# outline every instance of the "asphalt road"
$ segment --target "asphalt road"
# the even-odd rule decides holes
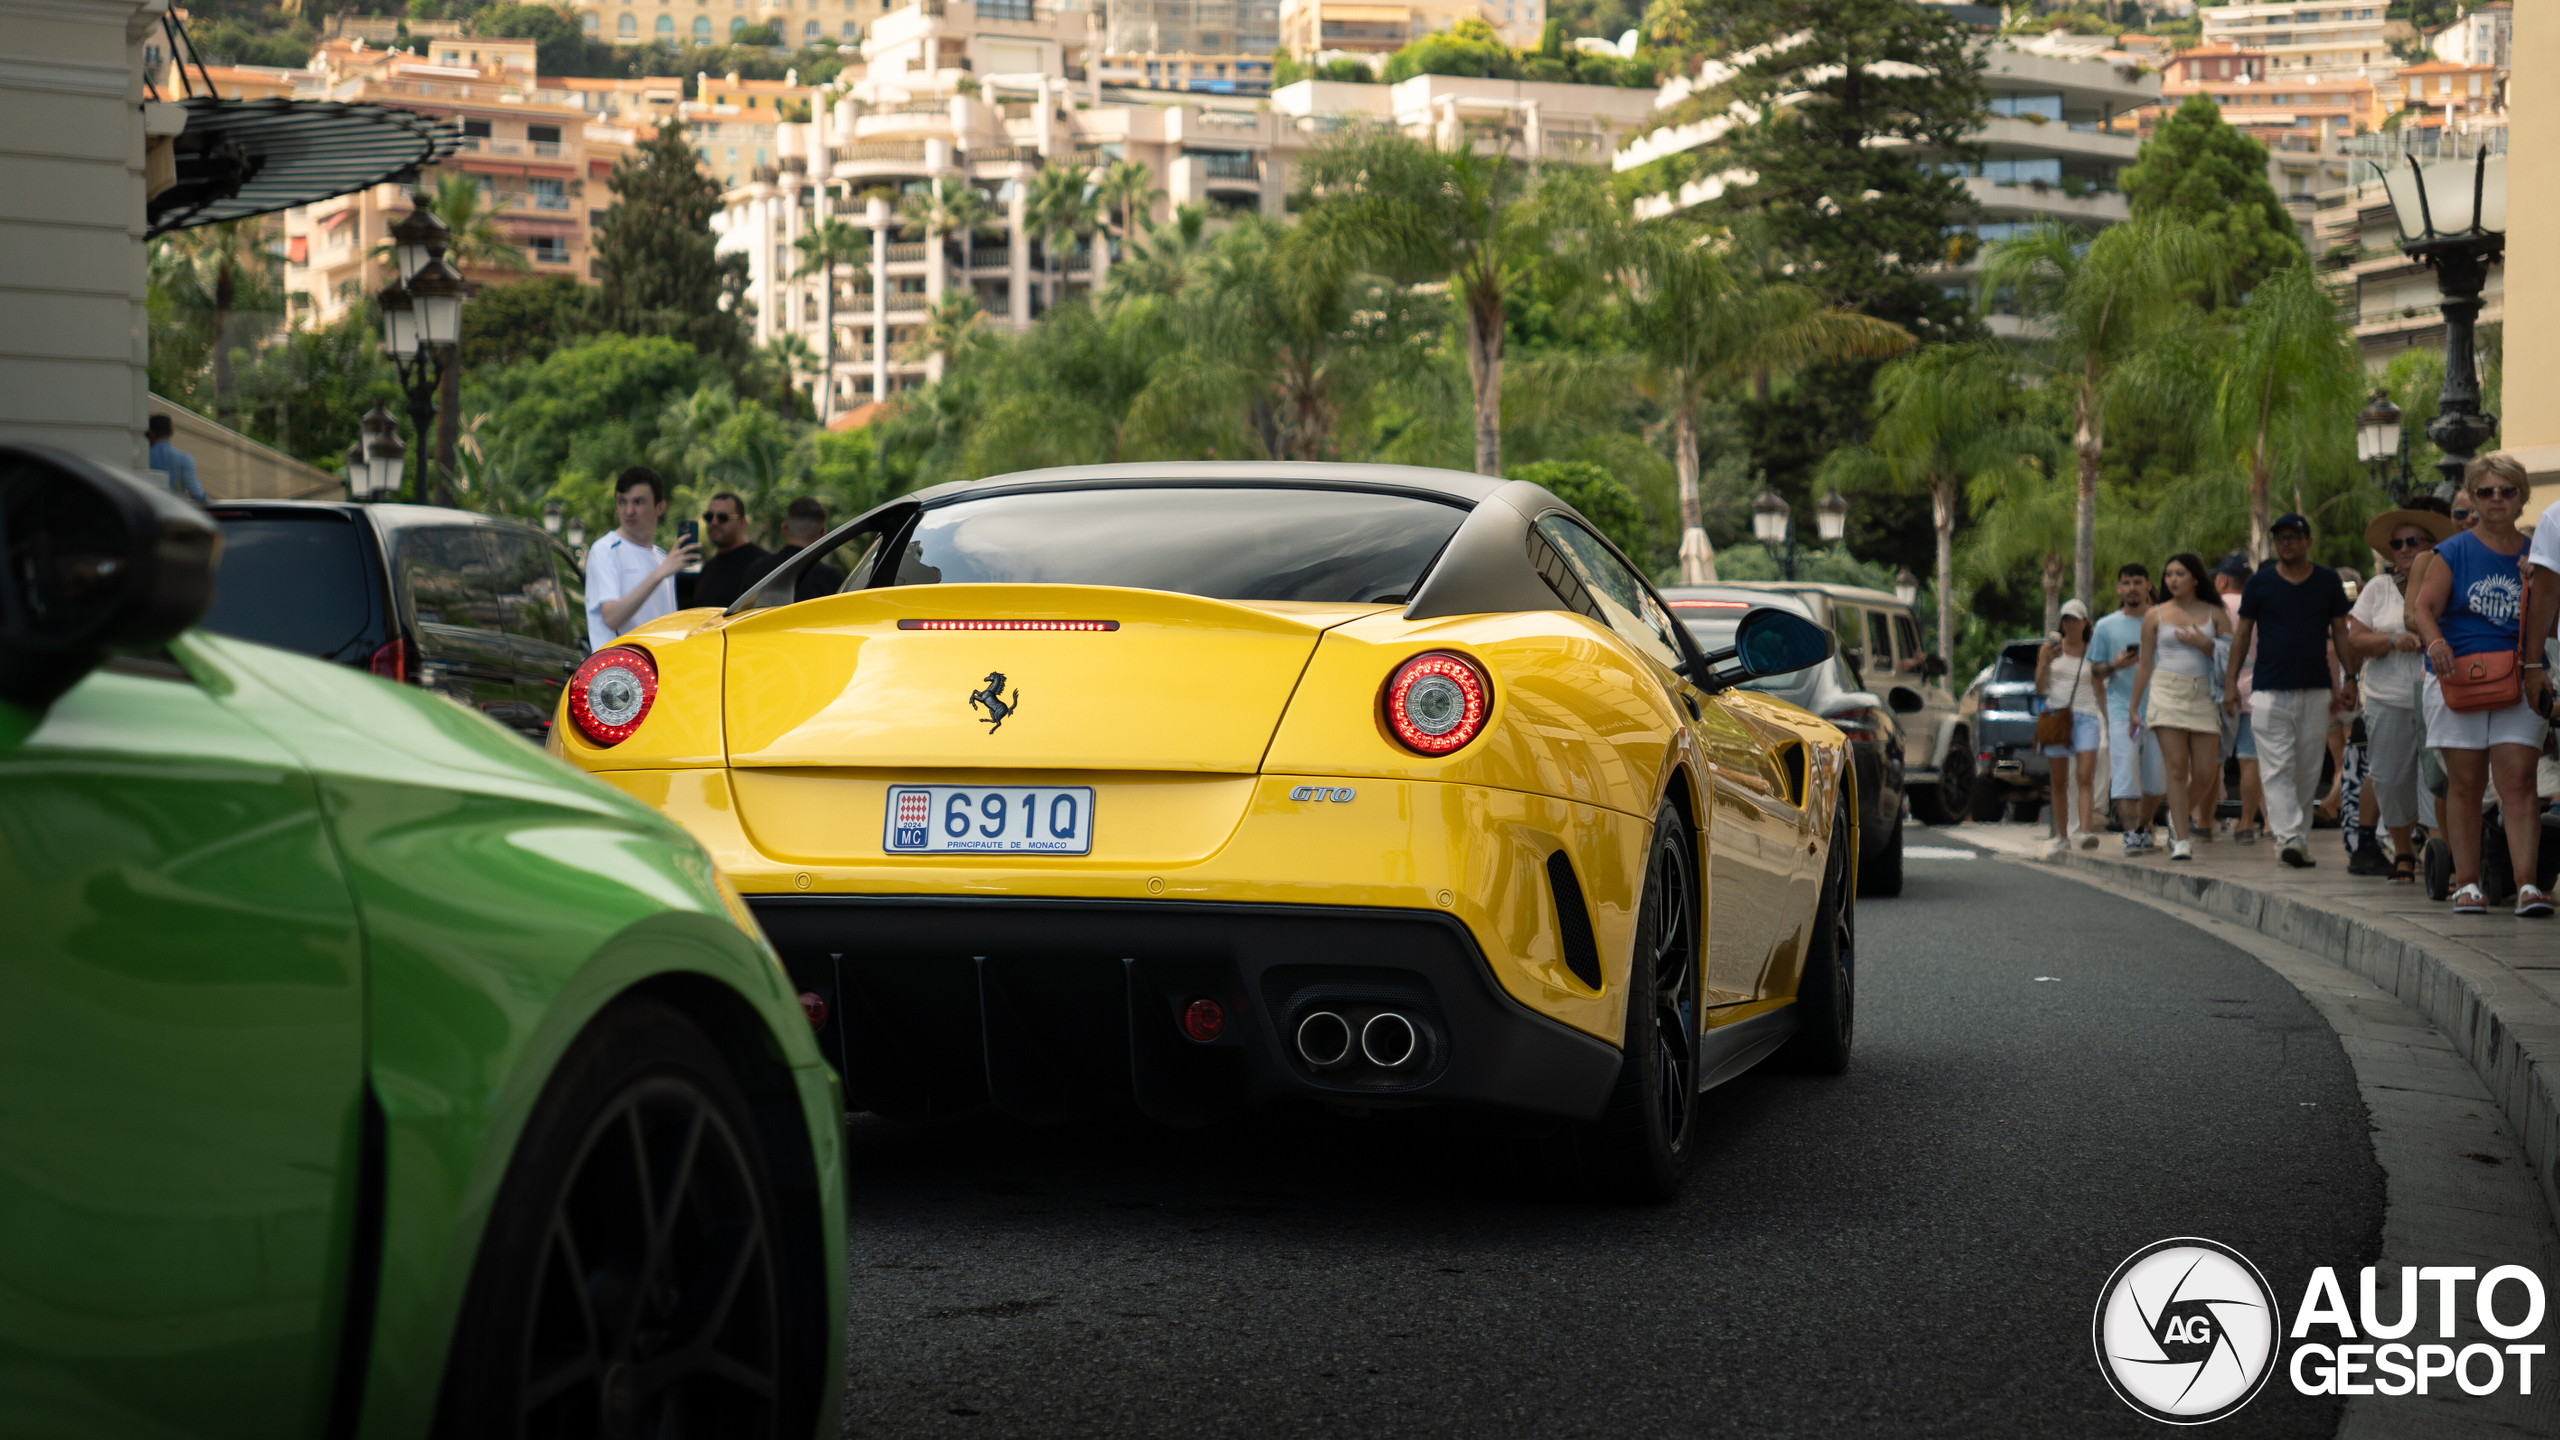
[[[2163,1435],[2110,1392],[2090,1357],[2090,1317],[2101,1285],[2120,1259],[2153,1239],[2202,1234],[2239,1248],[2285,1293],[2312,1265],[2363,1266],[2378,1254],[2384,1195],[2354,1077],[2334,1035],[2285,982],[2242,953],[2170,918],[2024,866],[1984,860],[1911,860],[1905,897],[1861,905],[1862,1005],[1856,1064],[1845,1078],[1751,1074],[1708,1096],[1699,1167],[1667,1207],[1593,1207],[1531,1199],[1513,1179],[1503,1142],[1448,1124],[1277,1117],[1203,1134],[1114,1127],[1035,1131],[981,1116],[908,1131],[857,1120],[850,1149],[851,1303],[845,1434],[1031,1436]],[[2333,1435],[2340,1402],[2299,1397],[2278,1377],[2217,1436]]]

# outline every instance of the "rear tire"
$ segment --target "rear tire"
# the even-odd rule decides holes
[[[1855,898],[1847,882],[1846,848],[1835,845],[1829,860],[1796,1002],[1800,1028],[1774,1056],[1783,1067],[1803,1073],[1838,1074],[1848,1069],[1854,1036],[1855,984]],[[1845,830],[1845,809],[1835,820],[1835,834]]]
[[[1952,736],[1939,767],[1939,778],[1936,784],[1912,788],[1909,792],[1910,808],[1914,817],[1931,826],[1955,825],[1973,809],[1973,793],[1978,783],[1974,773],[1975,764],[1968,737],[1960,731]]]
[[[439,1437],[661,1434],[775,1436],[811,1423],[823,1383],[791,1340],[779,1187],[745,1094],[720,1053],[682,1013],[654,999],[623,1002],[599,1017],[559,1063],[525,1129],[484,1233],[452,1342],[435,1425]]]
[[[1862,858],[1858,871],[1857,891],[1860,895],[1894,899],[1902,893],[1904,882],[1904,835],[1902,826],[1895,822],[1886,841],[1873,858]]]
[[[1702,999],[1698,891],[1687,828],[1677,807],[1666,804],[1656,815],[1627,984],[1628,1006],[1621,1072],[1600,1120],[1567,1124],[1545,1142],[1547,1177],[1563,1193],[1589,1199],[1655,1202],[1673,1197],[1690,1160],[1698,1100],[1699,1029]]]

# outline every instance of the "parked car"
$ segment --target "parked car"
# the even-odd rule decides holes
[[[1789,594],[1806,603],[1816,621],[1830,628],[1853,689],[1882,695],[1899,720],[1911,814],[1930,825],[1953,825],[1966,817],[1976,777],[1976,748],[1957,701],[1946,685],[1947,659],[1926,651],[1910,607],[1889,593],[1861,587],[1807,582],[1735,582],[1735,589]]]
[[[1742,687],[1773,696],[1832,722],[1848,738],[1862,814],[1858,894],[1877,897],[1897,897],[1902,891],[1906,748],[1902,714],[1891,701],[1859,687],[1845,659],[1836,653],[1827,661],[1793,673],[1745,680]],[[1812,619],[1811,608],[1798,596],[1733,586],[1671,588],[1661,592],[1666,604],[1704,650],[1711,652],[1731,646],[1741,619],[1753,609],[1770,608]],[[1910,691],[1905,687],[1901,704],[1917,707]]]
[[[64,1436],[660,1434],[829,1437],[837,1433],[846,1292],[841,1104],[800,999],[742,901],[683,829],[467,711],[361,672],[194,629],[211,595],[221,532],[185,502],[56,450],[0,445],[0,911],[9,917],[0,1005],[0,1431]]]
[[[2041,637],[2007,641],[1991,664],[1979,671],[1965,693],[1964,707],[1973,738],[1977,778],[1969,809],[1973,820],[1988,822],[2008,818],[2031,822],[2050,796],[2050,765],[2033,742],[2036,715],[2035,680]]]
[[[512,519],[432,506],[281,501],[226,501],[210,508],[225,540],[214,602],[203,628],[354,668],[447,695],[537,742],[546,738],[564,686],[587,654],[584,591],[578,557],[538,527]]]
[[[638,628],[581,667],[552,747],[696,828],[811,992],[832,997],[852,1104],[896,1117],[986,1101],[1031,1123],[1133,1108],[1169,1124],[1201,1125],[1251,1104],[1286,1099],[1355,1107],[1445,1104],[1534,1118],[1558,1181],[1591,1194],[1660,1198],[1697,1148],[1698,1094],[1766,1059],[1837,1074],[1852,1046],[1857,780],[1836,727],[1739,682],[1821,664],[1830,633],[1776,606],[1749,613],[1725,654],[1702,651],[1633,564],[1551,492],[1527,482],[1408,467],[1216,462],[1077,467],[942,485],[895,498],[801,551],[725,612],[681,611]],[[849,576],[839,593],[795,601],[798,572],[833,555]]]

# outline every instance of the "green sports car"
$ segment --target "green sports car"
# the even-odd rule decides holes
[[[57,451],[0,445],[0,1193],[0,1431],[12,1437],[833,1435],[845,1300],[840,1101],[798,996],[737,896],[683,830],[441,697],[189,628],[208,605],[219,536],[191,506]]]

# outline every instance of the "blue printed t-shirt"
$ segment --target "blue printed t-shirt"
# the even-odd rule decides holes
[[[2285,580],[2278,565],[2269,564],[2252,575],[2242,591],[2239,615],[2254,622],[2256,659],[2252,675],[2253,692],[2331,689],[2331,676],[2327,649],[2332,619],[2347,615],[2351,607],[2336,570],[2314,564],[2311,575],[2298,584]]]
[[[2144,618],[2119,610],[2098,620],[2092,628],[2088,657],[2094,663],[2112,663],[2129,652],[2138,652]],[[2105,683],[2105,700],[2108,717],[2116,722],[2129,720],[2135,667],[2127,666],[2110,676]]]
[[[2523,612],[2523,593],[2517,556],[2499,554],[2471,532],[2464,532],[2435,547],[2448,572],[2449,592],[2439,623],[2440,631],[2456,656],[2515,649]]]

